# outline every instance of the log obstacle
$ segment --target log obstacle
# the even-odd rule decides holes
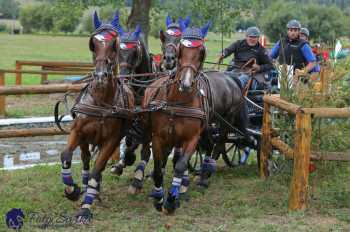
[[[51,75],[86,75],[88,72],[85,70],[61,71],[53,71],[31,70],[20,70],[0,69],[0,115],[2,116],[6,115],[6,101],[5,96],[8,95],[34,94],[62,93],[69,91],[77,92],[81,89],[83,85],[62,84],[50,85],[33,85],[23,86],[19,85],[13,86],[5,86],[5,74],[16,74],[16,84],[21,83],[17,78],[17,74],[28,74]]]
[[[322,160],[345,161],[350,161],[350,152],[317,152],[311,151],[311,141],[312,135],[311,118],[350,118],[350,107],[346,108],[305,108],[281,99],[279,95],[264,95],[264,108],[262,132],[262,143],[260,157],[260,171],[259,171],[261,178],[265,179],[269,177],[268,160],[273,148],[277,149],[288,158],[293,160],[293,174],[290,189],[288,206],[289,210],[303,210],[307,208],[309,171],[309,166],[310,160]],[[272,127],[272,121],[270,111],[272,106],[289,113],[295,116],[296,122],[294,140],[294,148],[292,148],[281,140],[276,134],[276,132]]]
[[[23,69],[24,65],[25,66],[39,67],[42,71],[58,71],[67,72],[66,76],[67,75],[74,75],[72,74],[68,74],[68,72],[74,71],[78,71],[86,73],[91,71],[94,67],[92,63],[84,62],[76,62],[54,61],[40,61],[22,60],[18,60],[15,62],[15,66],[16,74],[16,85],[21,85],[22,83],[22,74],[24,74]],[[49,73],[44,72],[42,73],[35,73],[41,75],[41,82],[42,84],[47,80]]]

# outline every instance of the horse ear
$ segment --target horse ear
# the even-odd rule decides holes
[[[136,26],[136,27],[135,31],[133,33],[134,37],[138,39],[141,32],[141,28],[139,24]]]
[[[119,26],[119,12],[117,9],[114,16],[114,18],[111,23],[111,24],[114,28],[118,28]]]
[[[180,29],[183,33],[187,27],[185,24],[184,20],[179,20]]]
[[[188,27],[191,21],[191,17],[189,15],[185,18],[184,23],[187,28]]]
[[[207,21],[209,22],[201,28],[201,32],[203,37],[205,37],[207,34],[209,30],[209,28],[211,25],[211,21]]]
[[[159,34],[161,42],[164,43],[165,42],[165,38],[164,31],[161,29]]]
[[[93,20],[95,28],[96,29],[98,29],[102,24],[102,23],[99,19],[97,12],[95,11],[93,16]]]
[[[172,22],[172,20],[170,16],[168,15],[166,18],[166,26],[168,27]]]
[[[119,26],[118,24],[117,29],[119,36],[122,36],[124,32],[123,28],[120,24]]]

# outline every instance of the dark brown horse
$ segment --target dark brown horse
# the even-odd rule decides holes
[[[118,58],[121,76],[129,76],[123,80],[128,83],[133,91],[136,105],[140,105],[146,85],[152,82],[152,77],[148,77],[147,74],[153,74],[152,62],[150,55],[146,46],[139,26],[136,27],[135,31],[131,32],[124,32],[121,26],[119,27],[120,41],[120,50]],[[141,151],[141,158],[142,162],[138,165],[135,171],[135,177],[132,184],[133,188],[129,191],[134,192],[142,188],[142,183],[144,175],[144,168],[150,157],[150,149],[149,147],[150,137],[142,127],[141,129],[137,119],[137,117],[133,122],[132,128],[127,132],[129,132],[125,139],[126,149],[124,152],[124,156],[117,163],[112,166],[111,172],[121,176],[124,168],[133,164],[136,158],[135,151],[139,144],[144,144],[144,145]],[[133,77],[132,74],[139,74],[139,77]],[[145,73],[145,77],[141,75]]]
[[[170,16],[167,16],[166,21],[166,31],[160,30],[160,32],[159,36],[162,43],[161,47],[163,56],[163,70],[173,70],[176,68],[177,62],[177,48],[181,38],[182,33],[188,26],[190,22],[190,18],[189,16],[184,20],[181,18],[178,19],[178,22],[173,21]]]
[[[202,72],[202,66],[205,58],[206,50],[204,44],[204,39],[210,25],[208,24],[201,29],[195,28],[189,28],[183,33],[181,43],[178,49],[178,67],[174,77],[158,81],[153,84],[146,90],[143,105],[143,109],[151,109],[152,146],[154,159],[154,175],[155,187],[152,194],[154,198],[154,206],[159,210],[163,208],[166,212],[173,212],[179,205],[179,197],[182,179],[187,168],[188,161],[196,149],[199,140],[203,133],[207,128],[208,123],[214,118],[214,112],[219,113],[231,123],[238,126],[241,113],[244,108],[242,92],[236,82],[223,73],[215,72]],[[180,154],[176,161],[172,185],[169,191],[167,198],[164,203],[163,178],[162,167],[167,158],[167,151],[173,147],[180,149]],[[205,168],[210,171],[215,168],[208,164]],[[158,90],[153,89],[158,86],[163,86]]]
[[[78,223],[88,223],[92,216],[90,208],[96,196],[99,192],[102,173],[113,152],[119,145],[120,141],[123,137],[132,119],[132,115],[129,109],[133,109],[134,105],[134,99],[131,91],[116,78],[117,59],[119,48],[119,41],[117,27],[119,26],[117,14],[111,24],[102,24],[95,11],[94,20],[96,30],[90,38],[89,46],[93,54],[93,60],[95,65],[95,69],[92,80],[82,91],[75,104],[72,109],[72,113],[75,117],[69,134],[67,148],[61,153],[62,171],[62,178],[65,185],[65,196],[71,200],[78,200],[81,192],[79,187],[73,180],[71,170],[71,164],[73,152],[79,145],[81,152],[81,157],[83,164],[82,176],[83,178],[83,192],[86,190],[82,204],[81,209],[76,217]],[[91,155],[89,149],[90,144],[98,147],[99,151],[92,171],[89,173]]]

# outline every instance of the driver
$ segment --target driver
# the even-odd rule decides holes
[[[233,43],[228,47],[223,50],[219,57],[219,62],[234,53],[234,58],[231,62],[230,68],[226,71],[240,72],[242,68],[246,64],[253,59],[255,60],[250,67],[250,72],[246,73],[242,73],[238,74],[238,78],[240,81],[242,87],[245,88],[246,87],[251,76],[259,73],[263,74],[268,72],[272,70],[273,68],[272,62],[268,55],[266,49],[259,43],[260,31],[257,27],[249,27],[246,31],[246,38],[242,40],[239,40]],[[258,83],[254,78],[251,89],[256,89]]]

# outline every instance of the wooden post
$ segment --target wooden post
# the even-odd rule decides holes
[[[0,115],[1,117],[5,117],[6,111],[5,107],[6,103],[5,100],[5,96],[0,96]],[[5,85],[5,74],[4,72],[0,72],[0,87]]]
[[[311,115],[299,111],[296,115],[296,130],[295,137],[294,160],[293,175],[291,184],[291,188],[289,198],[289,202],[288,206],[289,210],[303,210],[307,208],[308,188],[309,169],[311,146]]]
[[[21,85],[22,83],[22,73],[18,72],[16,74],[16,85]],[[17,71],[21,71],[22,69],[22,64],[18,61],[16,61],[16,69]]]
[[[260,156],[260,177],[264,179],[265,179],[269,176],[268,165],[268,159],[270,155],[272,149],[270,141],[271,139],[271,126],[272,128],[271,121],[270,110],[270,106],[269,104],[265,102],[264,105],[263,123],[262,132],[262,138]]]
[[[41,75],[41,84],[43,84],[47,81],[48,77],[48,74],[44,73],[42,74]],[[45,70],[45,66],[42,66],[41,70],[42,69],[44,72]]]

